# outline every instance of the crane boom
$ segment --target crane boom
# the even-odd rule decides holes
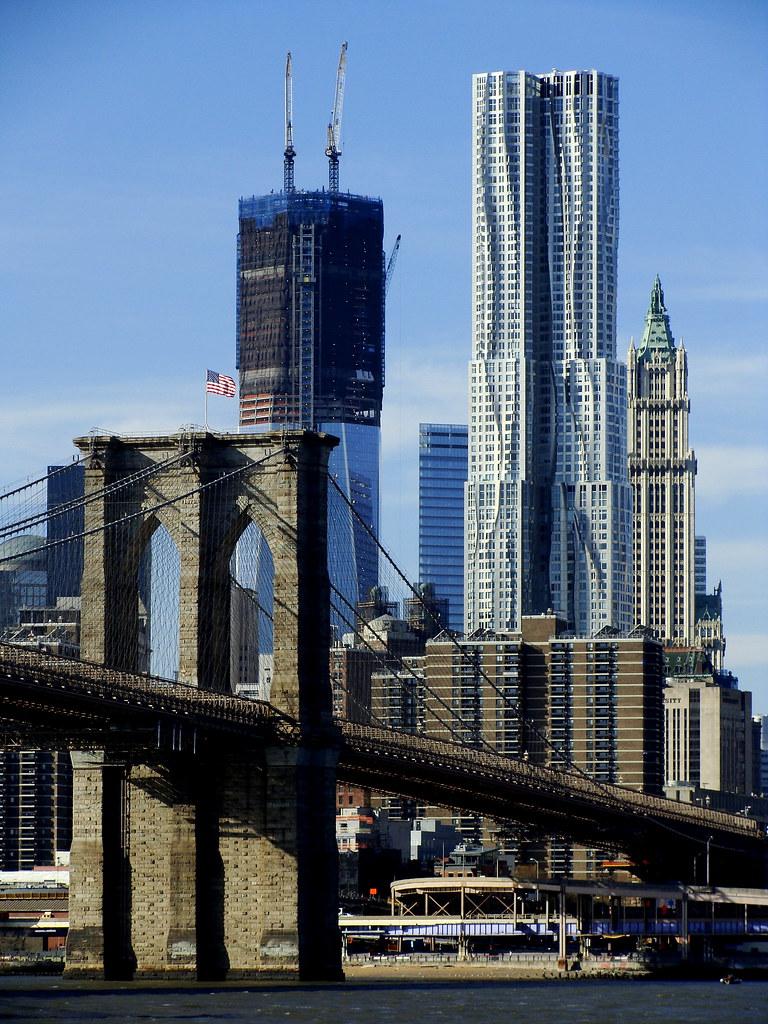
[[[329,191],[335,192],[339,190],[339,157],[341,153],[341,136],[344,90],[346,73],[346,58],[347,42],[343,42],[337,71],[334,101],[330,123],[328,124],[326,154],[329,159]]]
[[[289,192],[295,191],[294,178],[294,166],[295,150],[293,146],[292,121],[293,108],[292,97],[292,61],[290,50],[287,54],[285,77],[285,140],[284,163],[284,191]]]
[[[394,270],[400,245],[401,235],[398,235],[395,242],[393,249],[388,261],[386,269],[384,291],[385,297],[387,295]]]

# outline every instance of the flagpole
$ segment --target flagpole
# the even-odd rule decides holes
[[[204,423],[204,427],[206,434],[208,431],[208,396],[207,377],[207,373],[206,376],[205,402]]]

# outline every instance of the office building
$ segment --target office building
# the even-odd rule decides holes
[[[377,548],[366,530],[378,535],[379,511],[380,418],[384,380],[384,300],[383,209],[381,200],[330,191],[308,192],[289,190],[239,201],[237,346],[239,375],[239,427],[246,432],[301,428],[327,432],[340,438],[340,443],[330,456],[330,473],[360,518],[352,520],[343,508],[329,515],[330,577],[352,610],[377,582]]]
[[[575,637],[555,615],[524,617],[521,632],[489,633],[451,642],[437,638],[427,643],[425,663],[425,732],[431,736],[478,745],[489,743],[497,752],[553,767],[573,765],[600,780],[658,794],[662,786],[662,697],[664,667],[662,646],[643,631],[622,634],[610,628],[591,638]]]
[[[442,632],[446,627],[449,621],[449,602],[447,598],[437,599],[435,585],[431,583],[421,583],[415,588],[415,592],[411,597],[403,599],[403,608],[405,617],[409,627],[419,638],[423,643]]]
[[[674,790],[686,785],[698,789],[730,793],[749,794],[753,791],[752,719],[751,692],[737,690],[737,680],[730,675],[716,672],[706,665],[703,669],[669,675],[664,692],[665,722],[665,771],[667,795],[675,797]]]
[[[419,429],[419,580],[433,585],[433,596],[438,601],[447,601],[447,618],[442,624],[457,632],[463,631],[464,613],[464,491],[467,478],[467,461],[468,429],[466,425],[421,423]]]
[[[57,851],[69,850],[72,837],[72,776],[69,752],[8,749],[0,752],[0,870],[9,871],[27,870],[39,866],[54,865]]]
[[[0,628],[18,626],[21,608],[45,607],[47,594],[47,571],[46,554],[43,549],[46,542],[46,537],[30,534],[23,534],[8,539],[0,544]]]
[[[47,541],[53,545],[46,553],[47,563],[48,605],[55,606],[60,598],[80,598],[83,566],[85,510],[82,500],[85,492],[85,471],[83,462],[74,462],[69,464],[48,467],[46,487],[46,501],[48,514]]]
[[[83,504],[75,504],[84,494],[84,468],[79,462],[61,466],[49,466],[46,486],[47,536],[24,535],[7,540],[1,549],[0,594],[0,641],[69,658],[80,655],[80,593],[83,559]],[[23,870],[54,863],[58,851],[70,850],[72,831],[72,771],[69,753],[30,749],[0,751],[0,869]]]
[[[473,76],[473,350],[470,371],[469,467],[466,503],[466,631],[519,629],[522,616],[555,611],[580,635],[591,635],[608,625],[627,631],[632,619],[631,554],[631,498],[626,459],[626,372],[615,356],[618,223],[618,81],[596,71],[540,74],[497,72]]]
[[[758,715],[753,718],[753,762],[754,792],[768,798],[768,715]]]
[[[330,650],[330,673],[334,715],[339,718],[358,723],[369,724],[371,720],[371,675],[379,666],[382,660],[380,652],[366,648],[334,644]]]
[[[666,645],[692,644],[695,618],[695,576],[696,554],[694,493],[696,470],[695,454],[689,445],[689,422],[690,404],[687,387],[687,352],[682,345],[676,348],[658,275],[654,282],[643,334],[637,349],[633,342],[628,355],[629,448],[629,477],[633,489],[634,621],[652,629]]]

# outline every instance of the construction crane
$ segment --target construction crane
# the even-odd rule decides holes
[[[327,144],[325,152],[329,159],[329,191],[336,193],[339,189],[339,157],[341,153],[341,135],[343,102],[346,68],[346,59],[347,41],[342,44],[336,79],[336,84],[333,107],[327,133]]]
[[[284,163],[284,191],[289,192],[295,191],[294,178],[294,159],[296,154],[293,146],[292,129],[292,64],[290,50],[287,54],[285,77],[285,140]]]
[[[395,242],[393,249],[388,261],[386,270],[384,292],[386,298],[394,270],[399,250],[401,238],[401,235],[398,235]]]

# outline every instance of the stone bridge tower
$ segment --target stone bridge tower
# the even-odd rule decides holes
[[[336,438],[303,431],[257,435],[194,433],[126,440],[113,437],[84,437],[74,442],[86,456],[86,535],[82,595],[82,658],[127,671],[138,670],[139,565],[152,533],[163,524],[176,544],[180,561],[179,628],[179,680],[203,690],[229,693],[230,561],[238,538],[252,521],[261,529],[274,560],[274,663],[271,703],[299,726],[297,744],[256,748],[237,740],[225,744],[209,737],[178,749],[131,750],[129,757],[100,752],[74,754],[74,814],[67,975],[116,978],[194,976],[206,980],[284,974],[312,981],[341,977],[337,913],[337,856],[334,830],[337,736],[332,719],[328,664],[330,599],[327,565],[327,460]]]

